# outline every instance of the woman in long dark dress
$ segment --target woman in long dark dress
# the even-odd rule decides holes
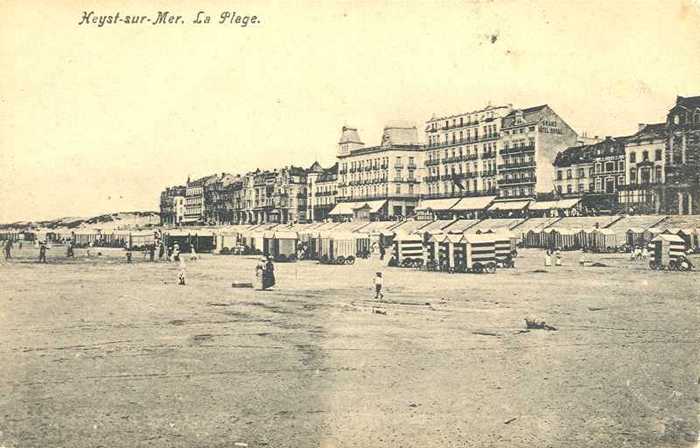
[[[263,275],[263,289],[269,288],[275,285],[274,265],[269,257],[268,257],[265,267]]]

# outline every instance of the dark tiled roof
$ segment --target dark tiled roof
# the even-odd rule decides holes
[[[635,134],[626,138],[625,140],[631,142],[637,142],[642,140],[646,140],[660,138],[666,138],[667,132],[666,123],[655,123],[653,124],[648,124]]]
[[[325,181],[335,180],[337,177],[338,167],[338,163],[335,163],[334,165],[328,168],[324,169],[323,170],[321,174],[319,176],[318,180],[322,182]]]
[[[308,170],[310,172],[322,172],[323,170],[323,169],[319,163],[317,162],[319,161],[315,161]]]
[[[596,160],[597,157],[603,157],[611,154],[609,149],[613,149],[613,154],[624,154],[624,143],[628,137],[610,137],[600,142],[588,145],[582,145],[570,147],[558,153],[553,164],[557,167],[565,167],[582,163],[590,163]]]
[[[537,123],[541,117],[540,112],[549,106],[545,104],[545,105],[536,106],[522,109],[515,109],[503,118],[503,128],[508,128],[514,126],[520,126]],[[515,124],[515,118],[522,113],[522,115],[524,122]]]
[[[541,105],[523,109],[521,110],[525,113],[530,113],[537,112],[542,110],[548,106],[547,104],[543,104],[545,105]]]
[[[700,108],[700,96],[684,97],[678,96],[677,98],[676,105],[685,107],[689,109]]]

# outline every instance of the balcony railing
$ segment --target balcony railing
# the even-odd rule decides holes
[[[492,189],[472,191],[468,191],[455,189],[455,192],[437,193],[425,194],[421,195],[421,199],[433,199],[450,198],[473,197],[492,195],[496,195],[496,189],[492,188]]]
[[[498,184],[501,186],[510,185],[508,186],[523,184],[527,184],[536,183],[536,176],[529,176],[531,177],[526,177],[518,179],[499,179]]]
[[[516,169],[522,168],[535,167],[535,161],[533,160],[531,161],[525,162],[513,163],[499,164],[498,167],[499,170],[503,170]]]
[[[321,191],[323,192],[319,192],[315,193],[315,196],[333,196],[337,195],[337,191]]]
[[[432,166],[437,165],[440,163],[440,159],[439,159],[435,158],[437,159],[429,159],[425,161],[425,165],[428,166]]]
[[[651,189],[659,186],[665,183],[654,181],[656,182],[647,182],[633,183],[622,185],[617,185],[618,191],[634,191],[638,190]]]
[[[490,158],[494,158],[496,155],[497,154],[493,151],[489,151],[487,152],[483,152],[481,156],[482,159]]]
[[[527,146],[520,147],[514,148],[504,148],[500,150],[500,154],[503,155],[507,155],[525,152],[528,151],[534,151],[535,148],[534,145],[529,145]]]

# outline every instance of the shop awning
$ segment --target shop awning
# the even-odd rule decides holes
[[[487,209],[490,211],[518,211],[522,210],[528,206],[532,201],[510,201],[506,202],[495,202]]]
[[[497,196],[476,196],[478,197],[461,198],[458,203],[453,206],[451,210],[456,211],[474,211],[485,210],[494,200]]]
[[[538,211],[555,210],[561,210],[570,209],[574,207],[580,203],[581,198],[574,198],[570,199],[564,199],[553,201],[549,201],[535,202],[529,205],[529,209]]]
[[[334,208],[329,213],[329,215],[335,216],[340,215],[352,215],[353,213],[352,204],[354,203],[350,203],[344,202],[346,203],[340,203],[336,204]]]
[[[376,213],[386,204],[387,200],[377,200],[373,201],[368,201],[346,202],[338,203],[328,215],[353,215],[355,209],[356,210],[364,207],[368,207],[370,213]]]
[[[364,206],[365,204],[369,206],[370,210],[370,213],[376,213],[385,205],[387,201],[385,200],[377,200],[373,201],[363,202],[360,206],[354,208],[356,209]]]
[[[421,201],[420,205],[416,209],[416,211],[424,211],[428,210],[439,211],[444,211],[449,210],[457,204],[460,200],[460,198],[445,198],[443,199],[433,199],[425,200]]]

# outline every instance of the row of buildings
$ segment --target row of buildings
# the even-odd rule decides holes
[[[593,207],[632,213],[661,213],[698,214],[700,204],[700,96],[686,98],[677,96],[676,104],[668,111],[665,122],[646,124],[639,124],[638,131],[632,135],[606,138],[598,142],[570,147],[559,153],[554,161],[556,193],[564,197],[581,197],[583,203]]]
[[[576,204],[578,212],[678,213],[693,214],[700,208],[700,97],[678,97],[663,123],[640,124],[637,132],[627,136],[598,138],[579,136],[569,124],[548,105],[520,108],[509,105],[492,106],[451,116],[433,117],[426,122],[422,143],[417,128],[404,123],[385,126],[378,145],[366,146],[356,128],[343,127],[336,151],[336,164],[326,168],[316,163],[307,168],[292,166],[271,170],[258,170],[244,174],[219,173],[166,188],[160,195],[162,223],[170,225],[228,224],[277,222],[282,223],[356,219],[396,219],[415,215],[440,216],[473,216],[487,208],[497,215],[523,211],[533,200]]]

